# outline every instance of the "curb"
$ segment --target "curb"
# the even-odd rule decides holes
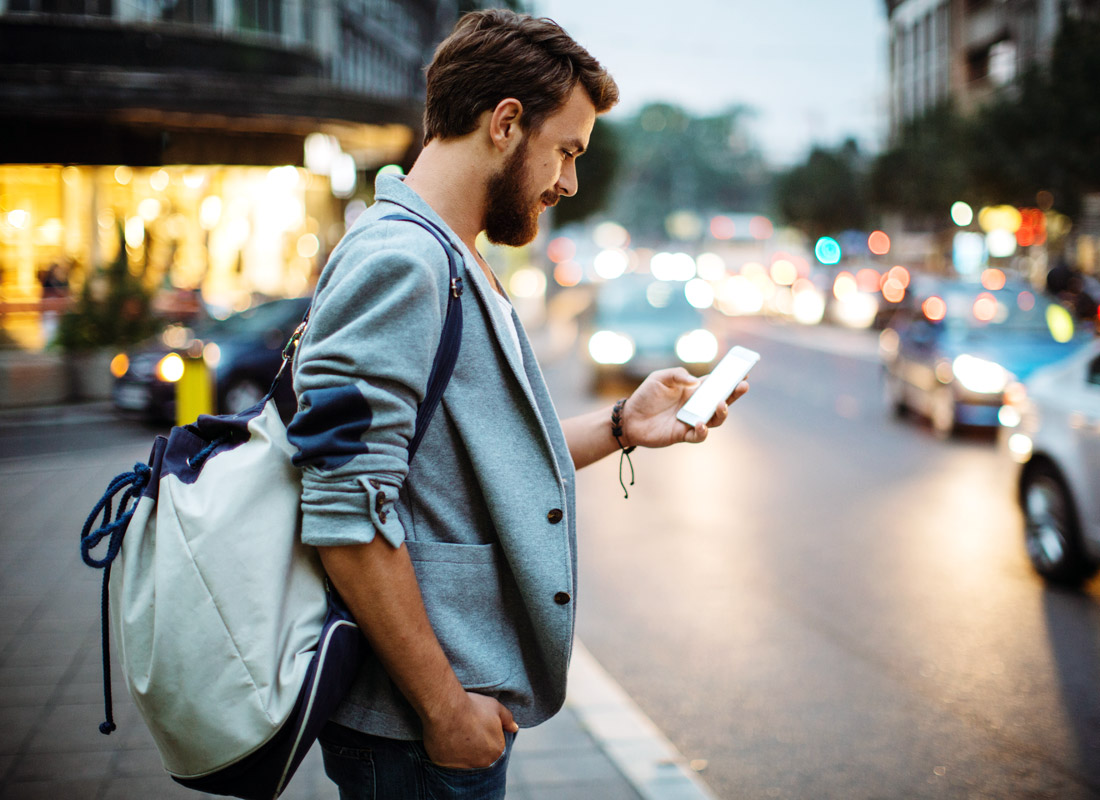
[[[691,768],[684,757],[594,658],[578,639],[573,648],[566,705],[570,707],[597,744],[644,800],[718,800]]]
[[[65,425],[70,424],[84,424],[119,420],[120,416],[115,412],[113,404],[109,400],[37,406],[26,406],[14,408],[0,408],[0,429]]]

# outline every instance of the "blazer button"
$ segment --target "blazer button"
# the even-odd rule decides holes
[[[555,593],[554,600],[558,605],[564,605],[569,603],[571,599],[570,595],[566,591]]]
[[[550,510],[547,515],[548,521],[552,524],[556,524],[560,522],[563,518],[563,514],[562,510],[556,508]]]

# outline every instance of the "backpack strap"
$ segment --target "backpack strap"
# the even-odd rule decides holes
[[[408,462],[412,461],[428,425],[448,384],[456,363],[461,344],[463,325],[462,309],[459,300],[464,288],[458,265],[461,258],[440,228],[430,221],[407,212],[395,212],[382,217],[378,221],[407,221],[416,224],[433,235],[447,254],[449,275],[447,305],[440,340],[430,372],[424,399],[417,409],[414,433],[408,447]],[[287,366],[292,360],[307,326],[312,304],[285,346],[282,355],[283,361],[265,398],[264,403],[272,396],[281,377]]]
[[[443,248],[448,258],[449,280],[448,302],[442,328],[440,341],[430,373],[425,396],[417,411],[415,430],[408,449],[408,462],[412,461],[428,425],[439,403],[452,375],[460,349],[463,326],[462,308],[459,299],[463,291],[463,283],[458,270],[459,256],[440,228],[428,220],[408,213],[394,213],[381,217],[383,221],[403,220],[415,223],[433,235]]]

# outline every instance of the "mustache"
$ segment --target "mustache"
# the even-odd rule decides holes
[[[560,195],[556,191],[550,190],[551,191],[544,192],[540,199],[551,208],[556,205],[560,199]]]

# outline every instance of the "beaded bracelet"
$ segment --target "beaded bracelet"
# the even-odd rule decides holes
[[[620,439],[623,435],[622,422],[622,412],[627,398],[623,398],[616,402],[613,408],[611,416],[612,434],[619,446],[620,452],[619,481],[624,491],[624,498],[628,498],[628,492],[622,476],[623,459],[625,458],[630,467],[631,475],[630,485],[634,486],[634,470],[629,455],[634,451],[636,446],[625,447]]]

